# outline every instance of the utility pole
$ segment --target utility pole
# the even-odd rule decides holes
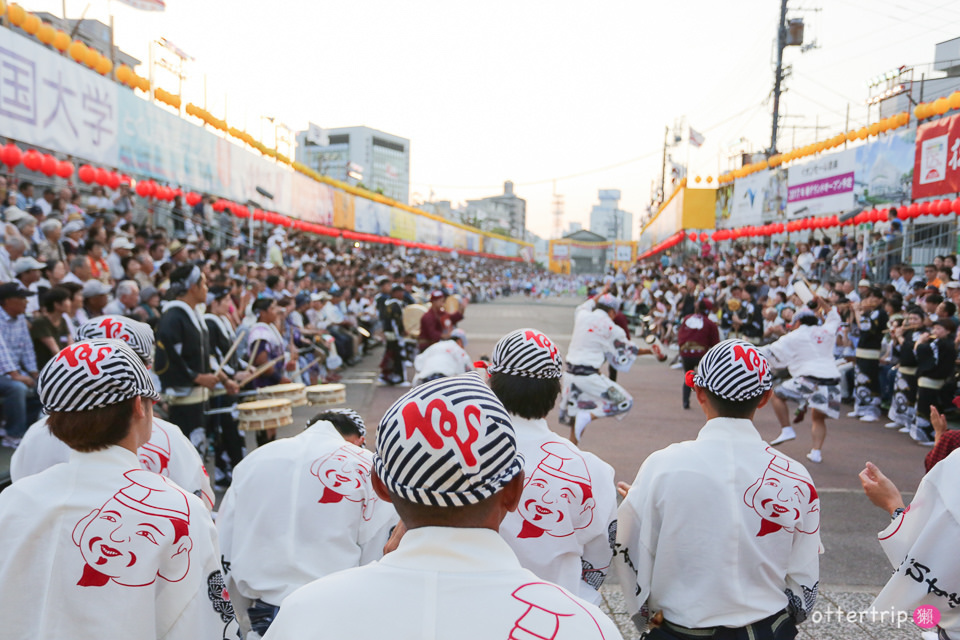
[[[665,186],[666,163],[667,159],[667,151],[669,131],[668,125],[665,129],[665,133],[663,149],[662,168],[660,198],[660,205],[666,201]]]
[[[777,147],[778,121],[779,115],[779,105],[781,93],[781,87],[783,76],[783,53],[786,46],[787,35],[786,26],[787,0],[781,0],[781,8],[778,31],[777,44],[777,63],[774,88],[774,95],[771,143],[769,152],[771,156],[776,153]]]

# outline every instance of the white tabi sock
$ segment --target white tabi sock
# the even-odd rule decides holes
[[[576,439],[579,441],[586,427],[592,419],[592,415],[586,411],[582,411],[577,414],[574,427]]]

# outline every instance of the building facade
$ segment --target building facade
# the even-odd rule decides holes
[[[354,185],[361,184],[368,189],[407,204],[409,203],[410,143],[408,139],[367,127],[350,127],[322,130],[313,125],[308,129],[297,133],[296,160],[324,175]]]
[[[619,209],[619,202],[621,195],[620,190],[608,189],[599,191],[599,204],[593,206],[590,215],[589,231],[602,236],[607,239],[626,240],[632,240],[632,234],[633,217],[631,213]]]
[[[476,200],[468,200],[466,210],[464,222],[478,227],[486,231],[504,230],[508,232],[510,236],[521,240],[525,237],[526,229],[526,201],[515,195],[512,181],[505,181],[503,194]]]

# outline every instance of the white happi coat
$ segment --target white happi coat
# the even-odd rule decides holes
[[[160,475],[141,469],[136,454],[117,445],[91,454],[71,451],[69,462],[20,480],[0,493],[0,604],[4,612],[3,637],[12,639],[119,638],[126,640],[212,640],[236,637],[237,628],[230,602],[225,597],[216,530],[209,512],[197,497],[186,493]]]
[[[142,468],[169,478],[186,491],[200,497],[208,509],[213,509],[216,500],[203,461],[196,449],[176,425],[154,417],[151,439],[137,451]],[[20,445],[14,453],[11,462],[10,472],[13,483],[38,473],[56,464],[67,462],[71,451],[68,445],[52,434],[45,415],[27,430]]]
[[[597,605],[601,600],[598,590],[607,574],[612,557],[617,525],[617,500],[613,468],[594,455],[580,450],[576,446],[551,432],[545,419],[529,420],[511,414],[519,450],[525,461],[525,484],[519,508],[506,516],[500,527],[500,533],[517,555],[522,566],[532,571],[540,578],[557,584]]]
[[[840,379],[840,373],[835,360],[834,353],[837,333],[841,326],[842,320],[835,308],[831,308],[823,325],[816,326],[800,325],[773,343],[760,349],[774,368],[787,368],[792,378],[811,376],[822,379]]]
[[[372,453],[345,441],[330,422],[320,421],[295,437],[278,440],[251,452],[234,470],[233,481],[222,502],[217,520],[229,590],[233,596],[241,623],[245,626],[246,608],[254,598],[278,606],[294,590],[320,577],[379,559],[392,527],[399,521],[394,508],[377,497],[371,486]]]
[[[265,640],[293,640],[315,635],[319,629],[326,638],[413,640],[452,638],[459,640],[614,640],[622,638],[616,626],[598,608],[522,568],[507,544],[496,532],[486,529],[426,527],[408,531],[397,549],[378,562],[323,578],[297,591],[285,600],[278,616],[265,636]],[[376,615],[364,615],[356,609],[360,602],[376,602]]]
[[[939,624],[951,638],[960,638],[960,556],[957,543],[960,536],[960,451],[955,451],[938,463],[924,476],[908,509],[879,534],[880,544],[895,569],[894,573],[874,602],[873,607],[880,612],[895,610],[912,612],[921,605],[932,605],[940,611],[941,619]]]
[[[423,379],[436,374],[441,374],[446,377],[452,377],[473,370],[473,363],[470,357],[462,347],[453,340],[442,340],[432,345],[416,356],[414,363],[416,374],[413,383],[416,384]]]
[[[818,495],[805,467],[764,443],[750,420],[717,418],[708,421],[695,440],[674,444],[649,456],[640,468],[634,484],[619,508],[617,544],[614,566],[630,612],[641,627],[647,615],[661,610],[666,620],[690,628],[719,626],[740,627],[758,621],[786,608],[798,623],[814,608],[819,581],[820,507]]]
[[[628,371],[638,355],[638,348],[630,342],[622,328],[616,325],[606,312],[596,308],[595,303],[591,298],[575,309],[575,325],[566,358],[567,364],[588,366],[598,369],[607,361],[618,371]]]

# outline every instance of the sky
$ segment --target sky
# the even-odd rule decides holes
[[[267,115],[298,131],[311,122],[327,128],[367,125],[411,140],[411,201],[464,200],[502,193],[504,180],[513,180],[516,194],[527,200],[527,228],[543,237],[555,237],[553,194],[564,196],[563,231],[573,221],[586,226],[599,189],[621,189],[621,208],[634,214],[634,239],[660,173],[665,128],[685,123],[706,136],[699,150],[682,145],[670,150],[674,160],[690,166],[690,176],[715,176],[729,168],[737,151],[760,151],[769,146],[776,32],[780,3],[776,0],[675,0],[671,2],[595,0],[589,3],[560,0],[391,1],[383,0],[167,0],[165,13],[138,11],[115,0],[23,0],[24,8],[77,18],[82,13],[105,22],[114,14],[117,45],[146,62],[149,42],[164,36],[196,59],[187,67],[184,99],[203,105],[205,82],[208,110],[271,144],[274,132]],[[902,65],[923,65],[929,78],[935,43],[960,36],[960,5],[954,0],[790,0],[788,16],[806,20],[805,42],[816,40],[818,47],[802,53],[796,46],[786,49],[784,62],[792,67],[781,102],[780,151],[814,141],[816,125],[821,126],[819,140],[844,130],[849,103],[849,129],[867,124],[867,79]],[[160,87],[176,92],[175,79],[158,75]]]

